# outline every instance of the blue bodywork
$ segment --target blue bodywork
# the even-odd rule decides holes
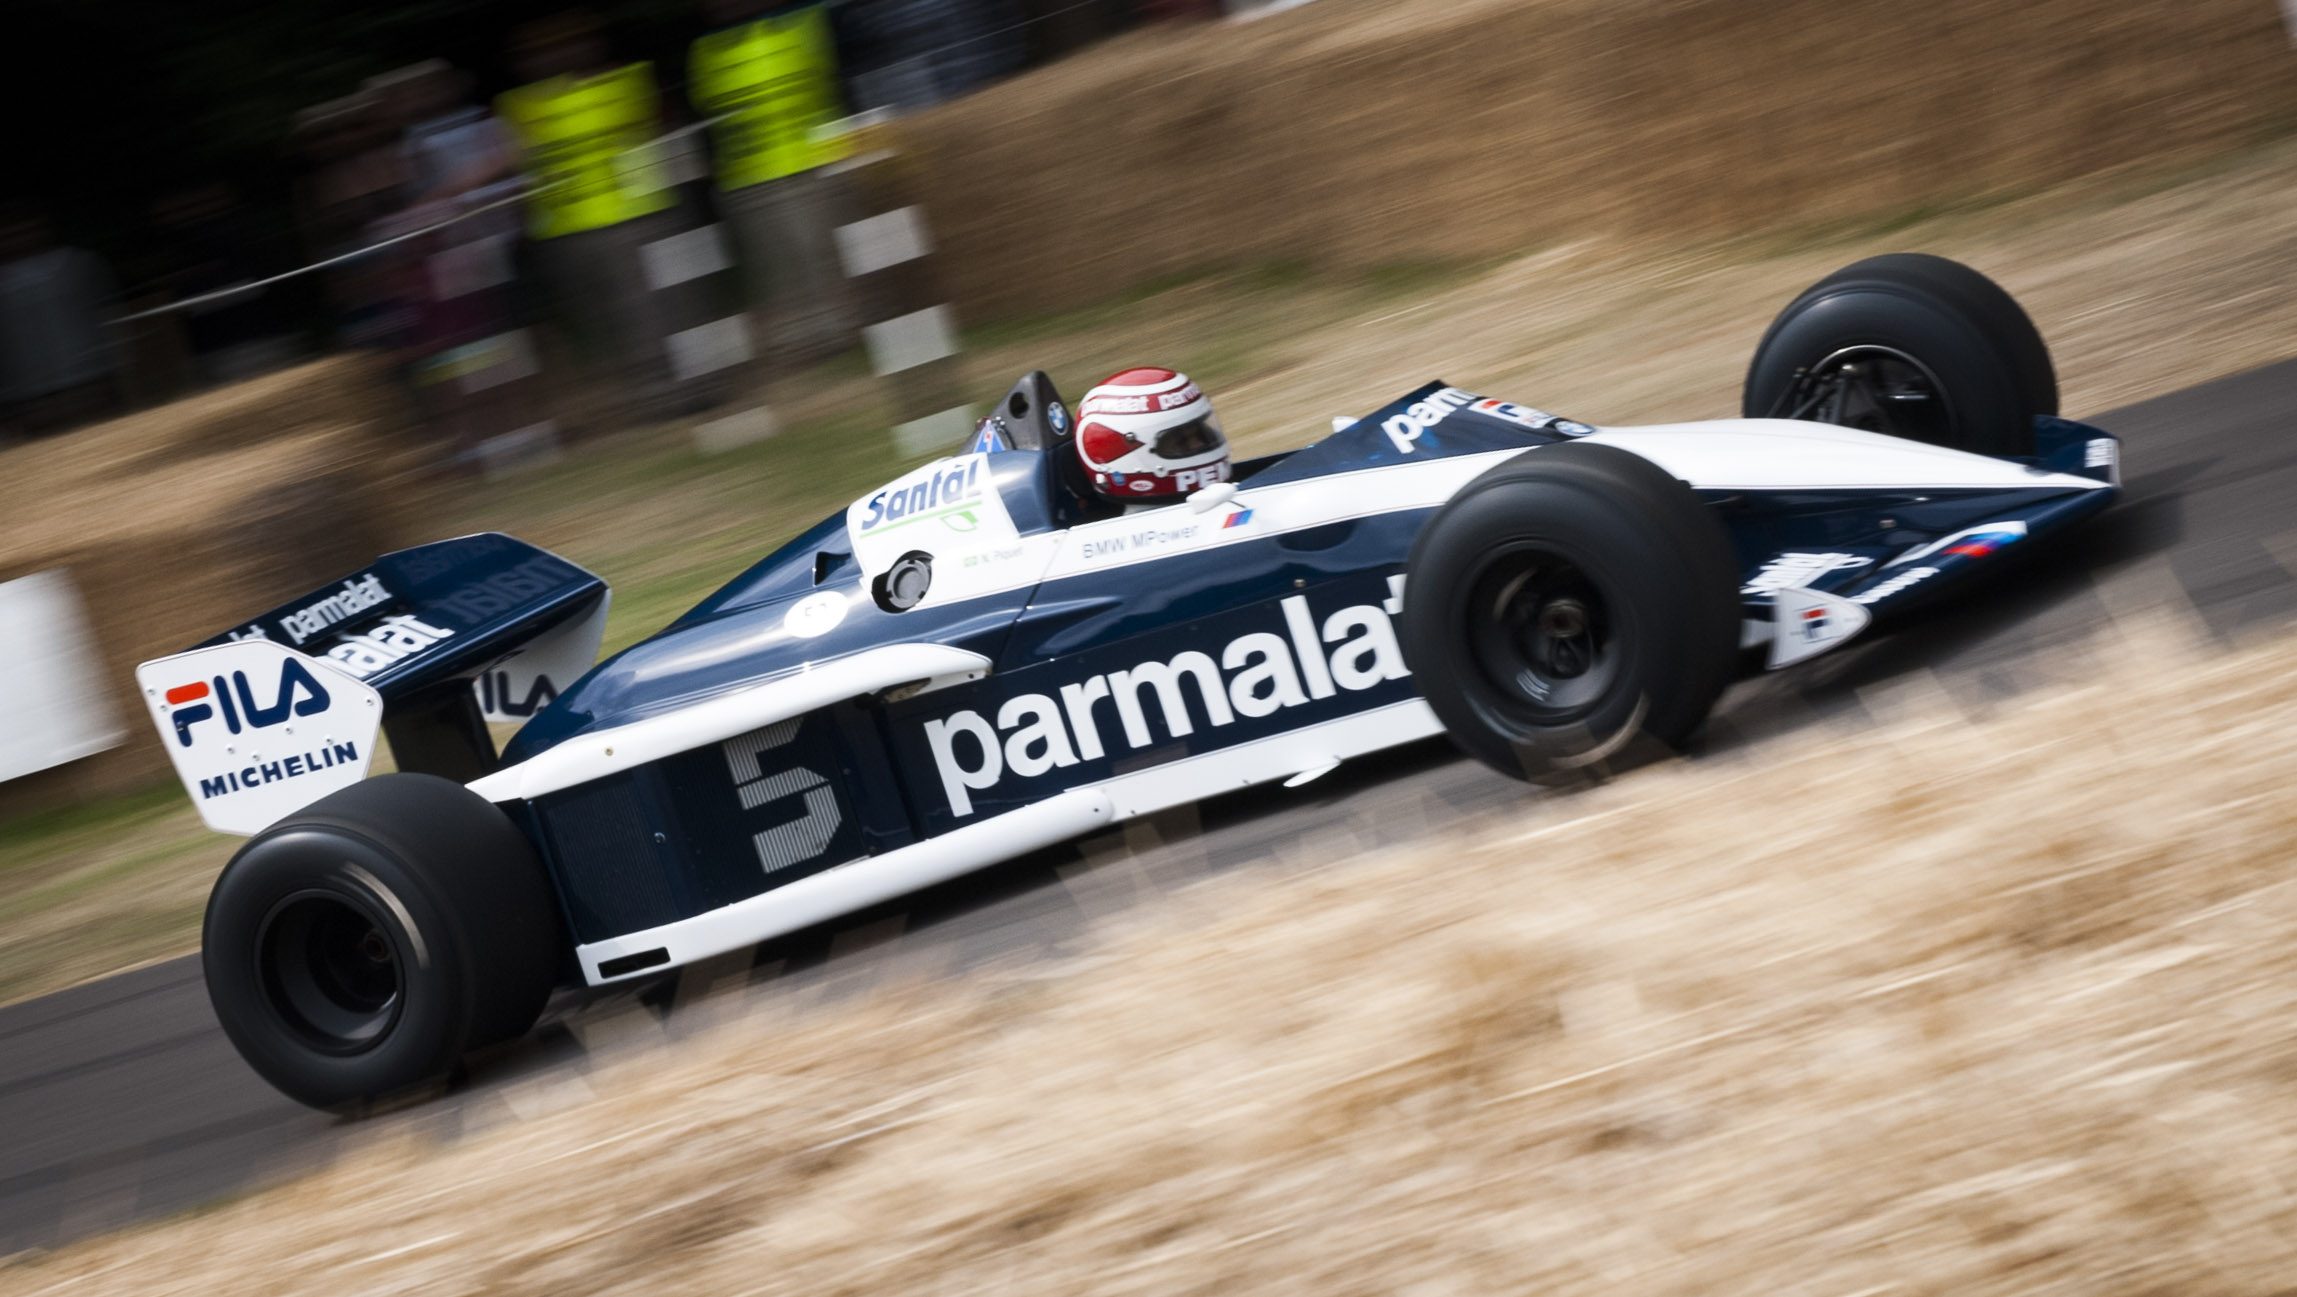
[[[998,718],[1007,709],[1118,672],[1240,643],[1293,644],[1299,663],[1326,647],[1302,641],[1293,623],[1395,602],[1409,551],[1432,508],[1371,514],[1211,552],[1185,552],[944,605],[890,613],[867,594],[842,513],[793,539],[654,636],[602,662],[513,738],[502,758],[520,762],[579,735],[701,705],[714,696],[877,645],[925,641],[971,650],[995,663],[986,678],[903,701],[856,700],[809,715],[772,752],[790,780],[776,797],[747,796],[716,745],[540,798],[522,812],[553,867],[577,942],[595,941],[693,916],[859,858],[883,853],[1098,780],[1413,699],[1409,677],[1370,675],[1353,688],[1302,689],[1300,701],[1257,716],[1208,714],[1206,691],[1175,689],[1181,709],[1147,713],[1142,735],[1130,735],[1108,710],[1089,726],[1050,723],[1044,741],[1072,759],[1027,773],[1011,769],[978,738],[949,737],[950,717]],[[1808,584],[1851,598],[1906,576],[1885,560],[1964,529],[2014,517],[2034,536],[2104,507],[2114,492],[2039,491],[1711,493],[1749,578],[1782,551],[1818,547],[1859,561]],[[1402,450],[1381,425],[1444,389],[1432,383],[1313,446],[1238,466],[1241,490],[1329,478],[1401,462],[1532,449],[1587,431],[1563,422],[1541,429],[1459,408]],[[987,457],[1000,496],[1024,537],[1078,521],[1054,463],[1039,451],[1000,450]],[[795,601],[825,590],[848,593],[853,612],[827,636],[795,643],[774,633]],[[2034,467],[2085,474],[2085,449],[2105,434],[2069,421],[2044,420]],[[1873,599],[1874,611],[1951,586],[1991,554],[1972,550],[1928,559],[1931,574]],[[984,788],[960,790],[948,782],[949,765],[992,760],[1003,772]],[[761,861],[750,843],[793,838],[819,848],[806,858]],[[1747,617],[1768,620],[1768,594],[1747,595]]]
[[[971,596],[894,611],[873,594],[843,512],[798,535],[660,631],[575,679],[507,742],[498,763],[515,765],[586,734],[710,706],[711,699],[881,646],[925,642],[967,650],[992,664],[983,677],[913,697],[857,699],[510,806],[547,861],[576,942],[592,943],[701,915],[864,857],[877,856],[1089,784],[1409,702],[1417,695],[1390,630],[1412,545],[1437,506],[1374,501],[1313,525],[1274,530],[1213,548],[1108,542],[1122,557]],[[1852,600],[1879,616],[1952,587],[2001,552],[2106,507],[2116,492],[2047,484],[2049,472],[2109,482],[2111,437],[2089,426],[2048,418],[2037,424],[2034,489],[1835,489],[1702,491],[1731,536],[1749,623],[1768,623],[1778,563],[1802,563],[1790,584]],[[274,610],[220,639],[257,634],[356,664],[392,707],[419,708],[418,725],[456,724],[442,699],[470,711],[468,680],[540,634],[596,610],[606,587],[588,572],[506,536],[484,535],[391,554],[350,579]],[[1429,383],[1310,447],[1237,465],[1238,498],[1225,515],[1192,514],[1185,503],[1139,517],[1142,530],[1250,525],[1254,494],[1276,486],[1361,492],[1348,475],[1473,455],[1492,462],[1594,430]],[[1049,450],[988,449],[978,462],[1019,538],[1044,537],[1092,520],[1092,503],[1065,478],[1066,445]],[[843,600],[843,617],[821,634],[796,639],[784,628],[796,604],[830,594]],[[392,743],[423,734],[405,721]]]

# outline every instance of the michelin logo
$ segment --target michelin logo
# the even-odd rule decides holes
[[[256,763],[212,777],[200,777],[198,789],[199,799],[209,800],[284,780],[298,778],[340,765],[357,765],[360,759],[356,742],[337,742],[310,751],[290,755],[280,760]]]
[[[1138,751],[1157,741],[1152,708],[1169,739],[1187,738],[1197,729],[1189,704],[1192,694],[1208,725],[1214,729],[1408,677],[1392,621],[1401,610],[1402,576],[1393,576],[1387,601],[1344,607],[1317,622],[1305,596],[1290,596],[1279,603],[1285,633],[1257,632],[1240,635],[1213,653],[1191,650],[1061,686],[1056,693],[1026,694],[1003,701],[992,718],[970,709],[923,723],[923,733],[953,814],[962,820],[975,812],[970,794],[995,789],[1009,776],[1027,779],[1106,756],[1111,742]]]

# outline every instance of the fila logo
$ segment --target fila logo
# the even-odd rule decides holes
[[[163,694],[180,746],[193,746],[193,726],[216,718],[219,710],[227,731],[234,735],[280,724],[294,716],[310,716],[326,711],[331,697],[316,675],[301,661],[289,657],[284,663],[274,699],[268,704],[259,704],[247,674],[241,671],[172,687]]]
[[[512,673],[506,670],[497,670],[480,674],[477,684],[482,710],[490,714],[524,719],[530,717],[559,696],[554,683],[547,675],[537,675],[523,698],[519,697],[514,687]]]

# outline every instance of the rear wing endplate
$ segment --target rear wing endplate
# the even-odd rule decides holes
[[[611,595],[604,580],[555,555],[501,534],[488,533],[399,551],[186,651],[139,666],[137,684],[166,751],[206,823],[220,831],[248,835],[367,775],[381,730],[400,767],[469,780],[493,770],[496,756],[485,722],[518,722],[536,713],[595,663]]]

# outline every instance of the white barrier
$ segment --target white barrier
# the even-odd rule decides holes
[[[125,740],[125,732],[103,685],[102,669],[81,600],[69,578],[62,571],[50,571],[0,583],[0,715],[8,718],[0,728],[0,783],[110,749]]]

